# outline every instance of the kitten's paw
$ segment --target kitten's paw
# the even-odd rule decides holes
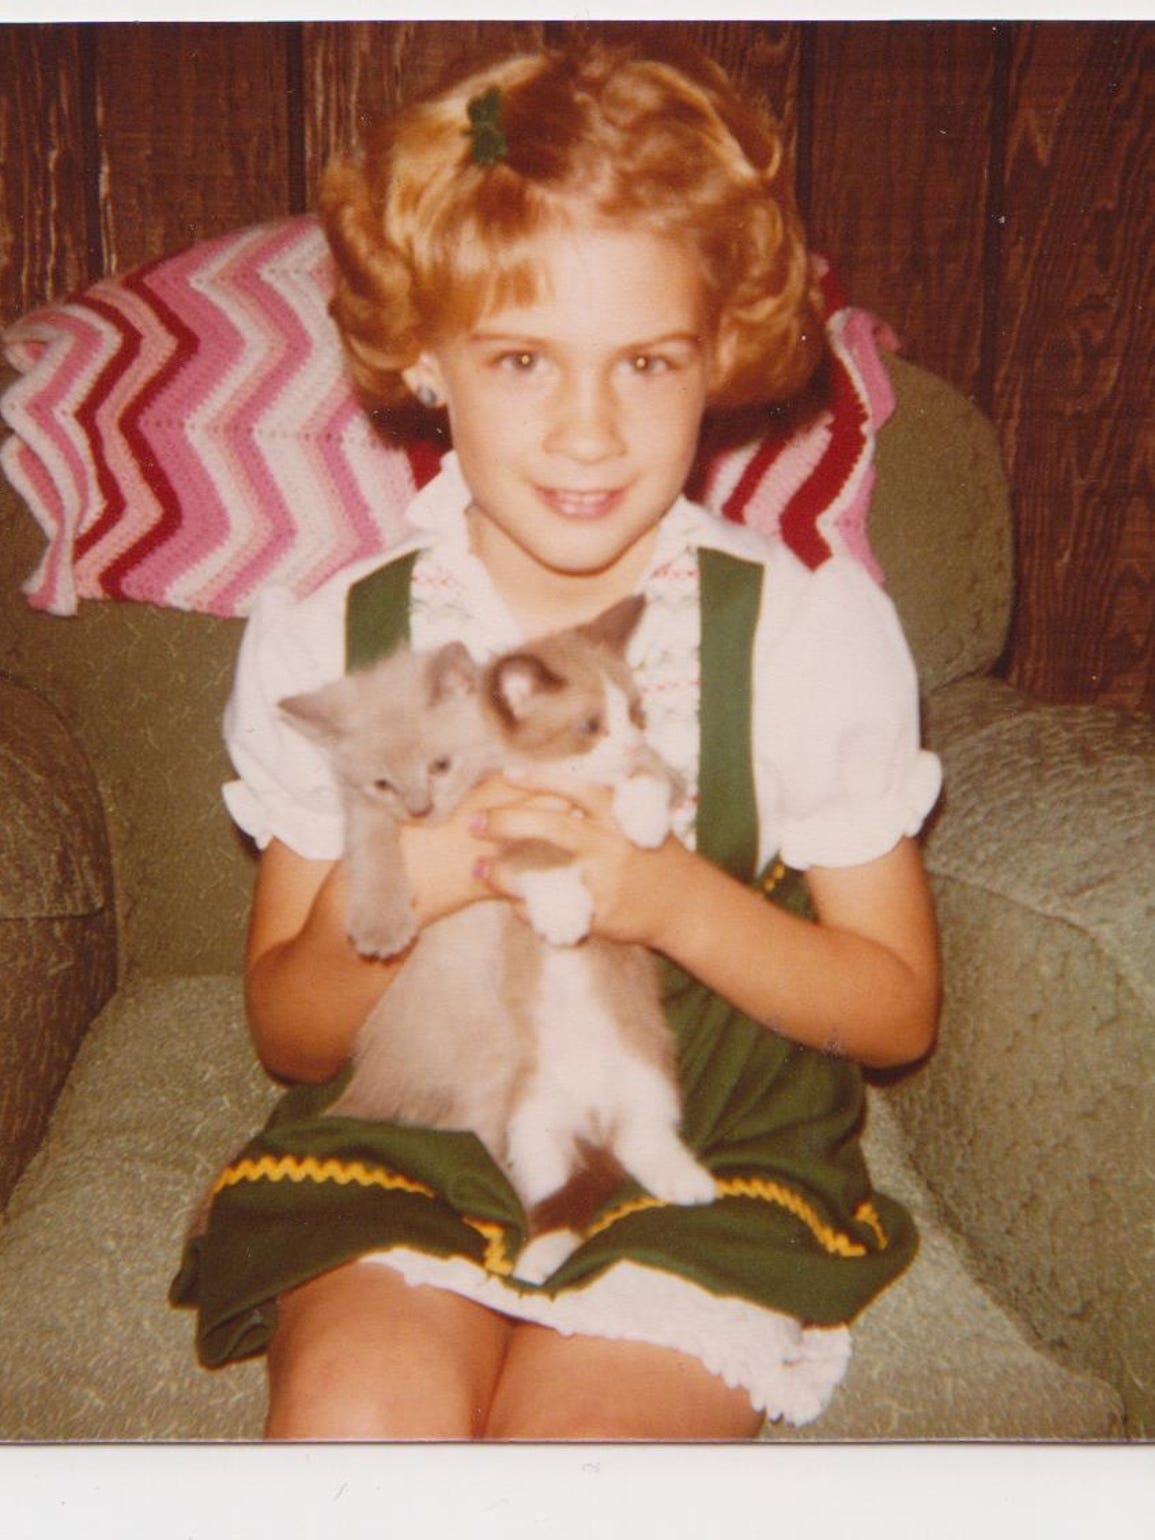
[[[348,916],[347,929],[351,940],[359,953],[369,957],[389,958],[405,950],[417,936],[417,920],[412,908],[383,910],[380,906],[351,905]]]
[[[574,1230],[562,1229],[548,1232],[537,1237],[524,1248],[515,1263],[513,1276],[522,1281],[535,1284],[544,1283],[558,1269],[577,1247],[581,1238]]]
[[[537,935],[555,946],[573,946],[588,935],[594,912],[593,901],[581,878],[580,871],[573,865],[549,870],[523,873],[520,880],[521,890],[530,924]]]
[[[683,1205],[700,1205],[712,1202],[717,1192],[715,1179],[709,1171],[691,1159],[676,1172],[670,1172],[671,1179],[665,1186],[664,1192],[654,1195],[663,1197],[667,1202]]]
[[[640,774],[620,783],[615,791],[613,802],[614,817],[623,833],[636,845],[642,848],[656,848],[662,844],[670,830],[669,788],[663,781],[651,775]]]
[[[689,1206],[709,1203],[715,1198],[717,1189],[714,1176],[679,1143],[657,1154],[652,1151],[646,1159],[629,1160],[619,1152],[619,1156],[630,1172],[655,1197],[665,1202]]]

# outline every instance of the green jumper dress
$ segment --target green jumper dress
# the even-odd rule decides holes
[[[351,1259],[397,1247],[471,1262],[506,1290],[513,1315],[519,1297],[582,1290],[622,1258],[681,1277],[702,1289],[822,1327],[848,1322],[909,1263],[917,1243],[913,1223],[902,1206],[871,1188],[858,1140],[864,1092],[859,1068],[841,1058],[797,1045],[745,1017],[676,966],[662,960],[666,1009],[677,1035],[686,1142],[716,1176],[718,1196],[708,1205],[683,1207],[659,1202],[630,1182],[605,1202],[579,1246],[543,1285],[526,1284],[511,1275],[526,1234],[525,1215],[509,1182],[474,1134],[321,1115],[345,1079],[289,1090],[262,1131],[222,1170],[204,1231],[189,1240],[171,1298],[198,1309],[197,1350],[202,1364],[214,1366],[262,1352],[270,1341],[280,1292]],[[801,912],[806,901],[801,878],[776,862],[760,875],[750,737],[752,650],[763,573],[759,565],[702,547],[700,562],[701,664],[698,850],[776,902]],[[348,666],[361,666],[407,639],[411,556],[378,568],[350,591],[347,615]]]

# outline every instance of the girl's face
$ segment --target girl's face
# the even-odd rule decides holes
[[[557,611],[557,625],[569,624],[578,612],[631,591],[645,566],[658,523],[683,489],[695,452],[711,372],[703,281],[693,255],[675,242],[642,231],[590,227],[541,237],[537,252],[542,280],[536,301],[489,312],[469,331],[450,335],[428,351],[407,375],[410,385],[432,385],[447,404],[455,449],[474,500],[471,516],[474,548],[514,610],[523,613]]]

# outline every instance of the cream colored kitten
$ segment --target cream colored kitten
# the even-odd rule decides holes
[[[572,1182],[589,1148],[607,1152],[655,1196],[674,1203],[701,1203],[714,1197],[714,1180],[682,1144],[673,1036],[662,1009],[654,960],[644,948],[588,935],[593,905],[577,864],[562,850],[537,840],[510,846],[503,854],[518,873],[529,925],[503,899],[476,903],[426,928],[356,1039],[352,1080],[328,1112],[475,1131],[504,1168],[528,1213],[553,1225],[521,1252],[516,1275],[538,1283],[551,1274],[581,1237],[569,1225],[558,1228],[558,1195]],[[403,949],[412,935],[412,904],[397,851],[396,820],[443,816],[478,777],[497,765],[557,768],[614,788],[614,813],[624,833],[640,846],[658,846],[667,835],[673,778],[643,738],[639,696],[622,654],[643,609],[641,599],[624,601],[588,626],[543,639],[477,670],[460,646],[423,658],[406,651],[325,690],[284,704],[292,720],[329,747],[345,799],[351,896],[350,933],[360,949],[382,955]],[[374,905],[389,915],[385,926],[373,923]]]
[[[463,645],[455,642],[426,657],[403,648],[367,669],[351,672],[316,691],[282,700],[278,706],[291,725],[326,748],[342,798],[349,895],[348,931],[363,955],[389,957],[403,951],[417,934],[412,894],[400,855],[398,828],[403,821],[436,820],[450,814],[470,788],[501,763],[501,743],[480,708],[477,667]]]

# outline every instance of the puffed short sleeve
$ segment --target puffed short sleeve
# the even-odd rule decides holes
[[[857,865],[885,854],[904,836],[917,833],[942,788],[938,757],[921,749],[917,676],[894,606],[865,570],[849,559],[835,558],[813,572],[786,560],[769,569],[756,644],[754,719],[756,777],[764,860],[776,854],[792,867]]]
[[[284,697],[314,689],[344,672],[344,590],[323,589],[304,601],[295,601],[286,590],[273,588],[261,593],[243,633],[232,694],[225,711],[224,737],[237,777],[223,787],[224,800],[235,822],[263,849],[274,837],[308,859],[335,860],[343,849],[343,820],[337,790],[324,754],[284,720],[277,706]]]

